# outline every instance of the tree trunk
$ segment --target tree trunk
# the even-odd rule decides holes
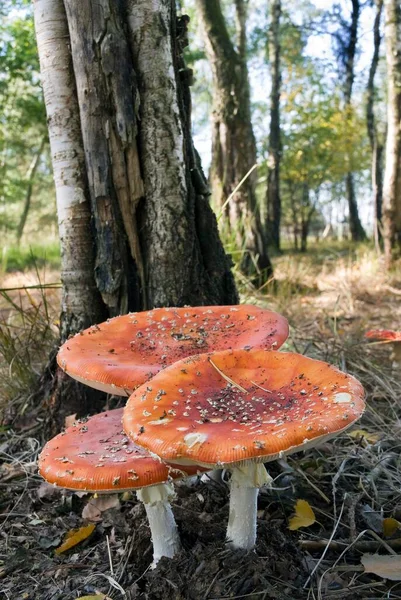
[[[383,186],[383,215],[386,263],[390,266],[393,260],[401,255],[401,6],[398,0],[385,0],[385,28],[388,94],[388,128],[386,148],[386,163]]]
[[[263,281],[272,274],[272,267],[267,252],[266,242],[256,197],[256,172],[255,168],[243,182],[244,178],[257,163],[256,145],[251,122],[250,93],[245,51],[246,47],[246,9],[244,0],[236,0],[237,32],[238,42],[236,50],[229,36],[219,0],[196,0],[205,36],[206,49],[212,67],[214,88],[213,101],[213,123],[211,181],[213,199],[220,209],[224,206],[225,224],[235,241],[237,250],[242,252],[241,270],[248,275],[255,276],[255,265],[258,280]]]
[[[309,188],[307,184],[303,184],[302,189],[302,204],[300,212],[301,212],[301,242],[300,251],[304,254],[307,250],[307,244],[311,220],[315,209],[314,205],[311,206],[310,201],[310,192]]]
[[[69,336],[90,325],[106,318],[107,314],[95,282],[93,243],[91,232],[91,216],[77,98],[70,53],[67,20],[62,0],[35,0],[34,5],[35,26],[41,70],[41,77],[45,100],[56,194],[61,256],[61,275],[62,285],[60,328],[60,342],[65,341]],[[61,371],[56,371],[55,351],[39,383],[38,399],[47,398],[50,415],[49,429],[53,432],[63,426],[65,415],[77,412],[83,414],[101,404],[102,396],[65,376]]]
[[[355,59],[358,36],[358,28],[360,12],[360,0],[351,0],[352,4],[351,22],[349,26],[348,42],[345,48],[345,85],[344,89],[345,107],[347,111],[351,111],[351,104],[352,92],[355,74]],[[356,198],[353,174],[350,170],[346,176],[346,193],[348,202],[349,216],[349,222],[351,237],[353,241],[362,241],[366,239],[366,234],[360,220]]]
[[[271,23],[269,37],[269,57],[271,68],[271,88],[270,103],[271,101],[270,114],[269,153],[268,166],[267,203],[267,230],[269,237],[274,247],[279,251],[280,249],[280,232],[281,210],[280,183],[280,165],[282,148],[281,143],[280,112],[281,77],[280,64],[280,56],[281,52],[280,41],[280,30],[281,0],[272,0],[271,5]]]
[[[63,301],[62,338],[108,316],[155,306],[218,304],[232,304],[238,301],[229,258],[225,254],[218,236],[217,223],[207,200],[208,190],[190,134],[190,96],[185,77],[186,71],[181,54],[185,41],[186,19],[180,20],[177,32],[174,3],[170,0],[112,2],[108,0],[74,2],[65,0],[66,13],[62,0],[35,0],[35,18],[57,193],[62,256]]]
[[[376,246],[379,247],[382,235],[382,207],[383,163],[383,144],[379,137],[374,109],[375,101],[375,92],[374,81],[379,61],[381,37],[380,30],[380,24],[383,6],[383,0],[376,0],[376,12],[373,29],[374,39],[374,50],[370,67],[367,88],[367,99],[366,108],[367,130],[372,152],[372,166],[371,170],[372,178],[372,186],[374,205],[374,235]]]
[[[76,89],[72,68],[67,21],[62,0],[35,0],[34,5],[35,24],[41,70],[41,77],[46,107],[54,178],[55,182],[61,253],[62,306],[61,321],[61,341],[65,341],[69,335],[98,321],[107,316],[94,277],[94,265],[93,242],[91,231],[91,215]]]
[[[33,185],[35,177],[44,148],[46,141],[46,137],[43,137],[41,141],[40,145],[35,155],[32,160],[30,165],[26,176],[27,186],[23,211],[18,225],[17,232],[17,245],[20,245],[21,240],[25,227],[31,205],[32,194],[33,190]]]

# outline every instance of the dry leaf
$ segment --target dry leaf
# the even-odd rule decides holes
[[[368,443],[373,444],[377,442],[380,438],[380,435],[372,433],[369,432],[363,429],[355,429],[348,433],[349,436],[355,439],[364,438]]]
[[[361,562],[364,567],[365,572],[374,574],[380,577],[394,581],[401,581],[401,555],[380,555],[364,554],[361,559]]]
[[[120,508],[119,498],[117,494],[110,494],[108,495],[103,495],[91,498],[86,505],[83,510],[82,514],[82,518],[87,519],[93,521],[101,521],[101,513],[111,508]]]
[[[399,521],[394,518],[389,517],[391,518],[387,518],[383,519],[383,533],[385,537],[389,537],[393,536],[395,532],[399,529],[401,525]]]
[[[77,530],[72,530],[67,533],[65,537],[64,541],[55,551],[56,554],[60,554],[68,550],[88,538],[93,532],[96,526],[93,523],[86,526],[82,527]]]
[[[293,531],[298,529],[301,527],[309,527],[315,523],[316,519],[314,512],[309,503],[305,500],[300,499],[296,501],[295,510],[295,515],[290,518],[288,528]]]
[[[67,428],[75,424],[76,420],[77,413],[66,416],[65,419],[64,424],[65,428]]]
[[[45,499],[61,493],[62,489],[55,486],[44,481],[43,481],[39,487],[37,491],[37,495],[39,499]]]
[[[81,597],[80,597],[76,600],[107,600],[107,598],[104,594],[100,593],[99,594],[93,595],[88,595]]]

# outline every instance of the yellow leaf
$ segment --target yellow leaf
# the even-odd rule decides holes
[[[399,521],[395,519],[390,517],[391,518],[387,518],[383,519],[383,533],[385,537],[390,537],[399,529],[400,525],[401,525]]]
[[[355,439],[358,439],[362,437],[369,443],[373,444],[377,442],[380,438],[379,434],[374,434],[362,429],[355,429],[348,433],[348,435]]]
[[[94,530],[96,526],[92,523],[77,530],[72,530],[67,533],[64,541],[55,551],[56,554],[60,554],[68,550],[81,542],[90,536]]]
[[[401,581],[401,555],[378,555],[364,554],[361,559],[361,562],[364,567],[366,573],[372,573],[380,577],[394,581]]]
[[[81,597],[80,597],[76,600],[107,600],[107,597],[103,594],[99,593],[101,594],[92,595],[88,595]]]
[[[315,523],[316,519],[313,509],[307,501],[300,499],[296,501],[295,510],[295,514],[289,521],[289,530],[296,530],[302,527],[309,527]]]

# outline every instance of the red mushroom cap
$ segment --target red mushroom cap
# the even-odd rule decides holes
[[[122,430],[121,422],[123,409],[114,409],[77,422],[47,443],[39,457],[39,473],[50,483],[69,489],[97,492],[118,492],[124,490],[137,489],[196,474],[199,471],[204,471],[203,467],[169,465],[150,455],[146,450],[130,441]]]
[[[401,341],[401,331],[385,330],[371,330],[365,333],[365,337],[367,338],[386,341],[392,342],[396,342]]]
[[[117,317],[83,331],[64,343],[58,354],[58,364],[70,376],[96,389],[119,395],[127,396],[162,369],[178,360],[194,354],[234,348],[279,348],[288,337],[288,321],[279,314],[250,305],[226,306],[171,308],[162,308]]]
[[[281,455],[298,451],[333,436],[349,427],[364,412],[364,389],[356,379],[323,362],[292,353],[234,350],[190,357],[176,363],[154,377],[148,386],[141,386],[131,396],[124,411],[123,426],[130,437],[162,458],[183,464],[193,462],[210,467],[238,464],[248,461],[267,462]]]

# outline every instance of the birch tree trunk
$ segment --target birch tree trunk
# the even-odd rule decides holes
[[[209,191],[192,143],[190,119],[190,97],[182,51],[186,41],[187,18],[176,20],[173,0],[118,0],[81,1],[79,5],[73,0],[35,0],[35,18],[56,186],[62,254],[63,305],[62,338],[108,316],[151,307],[237,303],[238,298],[231,270],[231,261],[224,251],[218,235],[217,223],[208,202]]]
[[[401,6],[398,0],[384,0],[385,12],[385,32],[388,90],[388,130],[387,135],[385,169],[383,187],[383,213],[386,265],[391,266],[393,260],[401,255]]]
[[[257,163],[256,145],[251,122],[250,93],[245,51],[246,47],[246,6],[244,0],[236,0],[237,50],[229,36],[219,0],[196,0],[205,37],[206,50],[212,67],[214,91],[213,96],[213,118],[211,179],[212,195],[216,206],[221,208],[230,196],[231,198],[224,210],[225,224],[235,241],[237,251],[243,250],[241,269],[247,275],[255,276],[255,266],[259,281],[264,280],[272,274],[272,268],[267,252],[267,246],[256,197],[256,170],[254,169],[240,186],[238,185]]]
[[[68,336],[106,316],[101,298],[94,279],[94,259],[90,220],[91,216],[78,104],[70,54],[67,20],[62,0],[34,0],[34,14],[42,81],[46,107],[54,178],[55,182],[61,254],[61,278],[62,282],[61,317],[61,341],[65,340]]]
[[[375,90],[374,81],[379,61],[381,38],[380,27],[383,5],[383,0],[375,0],[376,8],[376,13],[373,27],[374,43],[374,49],[371,63],[366,91],[367,91],[366,114],[368,135],[372,152],[372,163],[371,168],[373,199],[374,203],[374,235],[376,246],[379,248],[382,235],[382,205],[383,183],[383,153],[384,147],[377,126],[375,112]]]
[[[281,0],[272,0],[270,7],[271,22],[268,41],[271,78],[270,113],[269,153],[268,166],[267,201],[267,230],[269,235],[269,239],[277,250],[280,250],[280,233],[281,211],[280,182],[280,165],[282,148],[281,143],[280,112],[281,77],[280,64],[280,56],[281,52],[280,41],[280,30]]]
[[[62,282],[60,328],[60,342],[64,341],[72,334],[106,318],[107,314],[94,278],[94,264],[93,241],[91,233],[91,215],[76,89],[72,68],[66,15],[62,0],[34,0],[34,14],[42,81],[46,108],[54,179],[55,183],[61,256],[61,278]],[[42,376],[37,394],[38,402],[47,397],[50,416],[48,426],[52,433],[62,427],[66,414],[79,413],[84,414],[100,404],[102,396],[67,377],[57,369],[54,351]]]

